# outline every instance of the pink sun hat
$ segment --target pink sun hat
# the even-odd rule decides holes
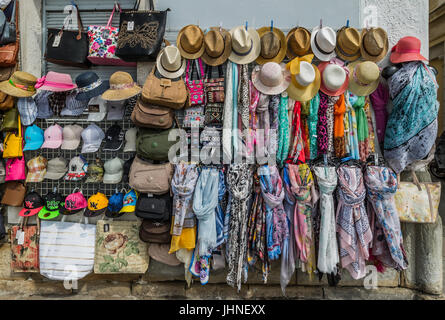
[[[57,124],[56,124],[49,127],[45,130],[44,135],[45,140],[42,146],[41,147],[43,150],[44,148],[51,149],[55,149],[59,148],[62,144],[63,140],[63,131],[62,127]]]
[[[70,91],[78,87],[73,82],[71,76],[67,74],[50,71],[47,75],[37,80],[35,87],[37,89],[55,92],[59,92]]]

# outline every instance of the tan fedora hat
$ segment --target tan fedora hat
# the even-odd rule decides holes
[[[321,85],[321,77],[319,69],[315,65],[311,64],[313,59],[314,55],[307,55],[301,58],[298,57],[291,61],[287,66],[291,73],[292,79],[291,83],[287,91],[289,97],[296,101],[305,102],[310,100],[315,97],[319,90]]]
[[[356,28],[346,27],[342,27],[337,33],[337,43],[336,50],[337,56],[346,61],[354,61],[360,58],[361,54],[360,46],[361,44],[361,34]]]
[[[305,28],[301,27],[295,27],[289,31],[286,37],[287,48],[287,52],[286,54],[289,59],[291,59],[311,53],[311,32]]]
[[[134,81],[131,75],[126,72],[118,71],[111,76],[109,81],[110,85],[110,89],[106,91],[102,94],[102,99],[109,101],[119,101],[126,100],[130,98],[139,94],[142,90]]]
[[[377,62],[381,61],[386,55],[388,53],[389,43],[387,34],[385,30],[381,28],[369,28],[371,29],[364,28],[362,31],[361,52],[363,59],[368,61]]]
[[[201,57],[204,51],[204,34],[200,27],[196,25],[189,25],[182,28],[178,34],[176,43],[178,48],[180,51],[182,56],[187,59],[196,59]]]
[[[257,63],[262,65],[268,62],[272,62],[281,63],[284,59],[286,55],[287,48],[286,47],[286,39],[284,33],[279,29],[274,27],[271,31],[271,27],[263,27],[257,30],[260,37],[261,48],[260,55],[256,60]]]
[[[239,26],[231,29],[230,32],[232,39],[232,51],[229,57],[229,60],[237,64],[248,64],[256,60],[260,54],[261,49],[260,42],[260,38],[258,32],[252,28],[248,28],[248,30],[243,26]]]
[[[159,72],[162,76],[170,79],[174,79],[182,76],[185,70],[186,66],[186,61],[182,58],[179,50],[176,46],[170,45],[161,50],[156,60],[156,67]]]
[[[377,89],[380,82],[380,70],[377,64],[373,62],[369,61],[357,61],[348,65],[348,69],[350,70],[350,75],[349,89],[354,95],[359,96],[367,96],[373,93]]]
[[[24,98],[33,96],[36,92],[35,86],[37,82],[37,78],[31,74],[21,71],[15,71],[9,80],[4,81],[0,83],[0,90],[6,94],[15,97]]]
[[[232,50],[232,39],[230,34],[227,30],[217,27],[212,27],[204,34],[204,50],[203,54],[201,58],[207,65],[214,66],[218,66],[226,62]]]

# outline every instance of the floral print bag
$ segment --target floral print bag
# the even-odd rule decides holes
[[[12,271],[17,273],[26,272],[39,273],[39,240],[40,226],[39,219],[37,219],[37,226],[27,226],[28,217],[25,217],[18,226],[13,226],[11,229],[11,236],[10,240],[12,257],[11,266]]]
[[[115,55],[119,31],[119,28],[111,26],[116,7],[121,11],[120,5],[116,4],[114,7],[108,22],[107,26],[102,26],[92,25],[87,27],[89,42],[89,47],[88,60],[97,65],[129,66],[129,67],[136,66],[136,62],[126,62],[122,60]]]

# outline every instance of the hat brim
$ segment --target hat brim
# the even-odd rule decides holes
[[[0,82],[0,91],[1,91],[11,96],[21,98],[32,97],[35,93],[36,95],[36,91],[33,92],[20,89],[15,87],[9,83],[9,80],[5,80],[7,81]]]
[[[290,30],[286,36],[286,55],[289,60],[292,60],[298,57],[304,56],[313,52],[310,47],[305,52],[299,53],[292,51],[291,47],[289,45],[290,39],[292,35],[296,32],[295,31],[302,27],[294,27],[294,28]],[[310,35],[311,33],[310,31],[306,29],[307,30]]]
[[[268,95],[277,95],[282,93],[287,90],[291,82],[291,75],[289,70],[287,70],[286,66],[283,64],[281,64],[283,75],[283,81],[277,86],[272,87],[268,86],[267,86],[261,82],[259,75],[260,71],[259,67],[254,69],[252,72],[252,82],[255,88],[262,93]]]
[[[105,215],[106,217],[111,218],[118,218],[124,215],[126,213],[121,211],[117,212],[114,212],[107,210],[106,209]]]
[[[320,91],[321,91],[327,95],[332,96],[339,96],[343,94],[348,88],[349,84],[349,76],[347,73],[346,78],[346,79],[343,85],[339,89],[334,91],[326,87],[323,81],[323,73],[325,69],[329,64],[329,62],[323,62],[318,66],[319,72],[320,70],[321,80]]]
[[[43,208],[43,206],[38,208],[32,209],[23,208],[19,213],[19,216],[24,217],[30,217],[38,214]]]
[[[250,35],[252,39],[252,46],[251,50],[249,54],[243,56],[239,55],[233,51],[233,47],[232,46],[232,51],[228,59],[233,62],[237,64],[248,64],[254,62],[259,56],[261,52],[260,37],[258,33],[255,29],[251,28],[248,28],[248,32]],[[233,28],[229,31],[233,41],[233,32],[238,28],[236,27],[234,28]]]
[[[138,151],[136,149],[136,144],[134,143],[130,143],[126,142],[126,144],[125,144],[123,152],[125,153],[134,152]]]
[[[336,53],[335,49],[332,53],[328,54],[325,54],[318,50],[316,45],[315,42],[315,38],[318,33],[320,30],[319,26],[317,26],[312,30],[311,37],[311,47],[312,51],[317,58],[321,61],[326,62],[336,57]]]
[[[380,82],[380,76],[377,80],[370,84],[366,86],[362,86],[357,83],[354,79],[354,77],[351,77],[349,83],[348,90],[354,94],[355,95],[360,97],[367,96],[371,95],[374,91],[376,91]],[[350,74],[353,75],[354,73],[355,67],[361,62],[357,61],[348,65],[348,69],[350,70]]]
[[[232,39],[230,34],[227,30],[223,29],[221,31],[223,35],[224,39],[224,50],[222,54],[218,57],[213,57],[209,56],[207,52],[204,50],[204,51],[201,58],[207,65],[214,66],[218,66],[224,64],[228,59],[232,51],[232,45],[231,47]],[[212,27],[209,29],[218,31],[221,29],[218,27]],[[205,45],[204,44],[204,49],[205,49]]]
[[[41,149],[58,149],[62,145],[63,141],[45,141],[41,147]]]
[[[204,34],[201,29],[202,43],[200,48],[197,52],[193,53],[190,53],[185,50],[184,49],[181,44],[181,38],[184,32],[184,30],[189,26],[184,26],[179,32],[177,36],[176,44],[180,52],[182,57],[188,59],[196,59],[201,57],[204,51]]]
[[[39,88],[39,90],[42,90],[54,92],[65,92],[73,90],[77,88],[77,85],[75,84],[73,84],[69,87],[65,88],[61,88],[53,86],[44,85]]]
[[[321,78],[319,69],[314,65],[313,65],[316,75],[314,81],[306,87],[301,86],[297,82],[292,79],[291,83],[287,91],[290,98],[296,101],[303,102],[309,101],[313,99],[316,95],[320,89],[321,83]]]
[[[86,209],[84,208],[73,210],[69,210],[64,207],[60,210],[60,213],[63,215],[74,215],[81,212],[82,211]]]
[[[176,71],[172,72],[169,71],[164,68],[161,62],[161,56],[164,51],[164,49],[162,49],[162,50],[159,54],[156,61],[156,68],[159,73],[164,77],[170,79],[175,79],[180,77],[184,74],[186,67],[186,60],[182,58],[182,63],[180,68]]]
[[[114,141],[107,141],[103,147],[102,149],[103,151],[114,152],[119,151],[124,143],[123,140],[119,145]]]
[[[44,206],[40,212],[39,211],[38,217],[43,220],[51,220],[59,216],[60,215],[60,211],[58,210],[51,211],[49,210],[45,207]]]
[[[42,174],[41,175],[42,171],[40,171],[37,173],[32,172],[28,172],[25,182],[28,183],[39,183],[44,181],[46,173],[46,169],[44,169]]]
[[[105,80],[107,81],[103,81],[101,85],[89,91],[85,92],[81,92],[76,95],[76,100],[82,101],[86,101],[98,96],[102,95],[104,92],[110,88],[109,81],[110,80]]]
[[[84,216],[87,217],[96,217],[101,215],[104,214],[107,209],[107,207],[104,208],[99,210],[91,210],[87,208],[84,212]]]
[[[422,55],[418,53],[401,53],[393,52],[390,57],[390,59],[391,63],[396,64],[408,62],[419,61],[430,61]]]
[[[31,142],[25,144],[23,151],[33,151],[37,150],[41,148],[44,142],[35,142],[31,141]]]
[[[126,100],[135,96],[139,94],[142,90],[138,85],[133,86],[135,87],[125,89],[117,90],[110,89],[104,92],[101,97],[105,100],[110,101],[119,101]]]
[[[103,183],[106,184],[116,184],[122,182],[123,172],[119,172],[114,174],[109,174],[105,173],[103,179]]]
[[[121,210],[120,209],[120,213],[134,213],[136,209],[136,206],[134,205],[126,205],[128,206],[123,206]]]
[[[63,173],[51,172],[47,171],[45,175],[44,179],[53,180],[58,180],[64,177],[66,173],[69,170],[67,170]]]
[[[356,60],[360,58],[361,57],[361,53],[360,48],[358,49],[357,53],[352,55],[348,55],[342,48],[338,40],[341,33],[345,31],[347,28],[348,27],[344,27],[337,31],[337,44],[335,50],[336,53],[338,57],[345,61],[351,62]]]
[[[286,38],[283,32],[279,29],[274,27],[273,29],[273,33],[279,38],[280,42],[280,49],[276,56],[273,58],[265,58],[261,56],[261,50],[259,56],[256,60],[257,65],[258,64],[263,65],[269,62],[273,62],[280,63],[283,61],[286,56],[287,49],[287,45]],[[257,30],[261,42],[261,37],[270,31],[270,27],[263,27]]]
[[[81,140],[80,142],[80,138],[79,140],[63,140],[62,144],[61,145],[61,149],[64,150],[75,150],[79,147]]]
[[[88,120],[88,121],[97,122],[103,121],[103,120],[106,116],[107,113],[105,112],[99,112],[95,113],[89,113]]]
[[[99,143],[89,144],[84,144],[82,147],[81,153],[93,153],[98,151],[99,150],[102,143],[102,139]]]
[[[365,48],[364,45],[364,38],[368,31],[365,27],[362,31],[361,36],[361,44],[360,48],[361,54],[363,59],[367,61],[378,62],[385,58],[388,52],[389,48],[389,41],[386,33],[387,32],[380,28],[383,31],[386,36],[385,37],[385,41],[384,48],[382,51],[382,53],[377,56],[374,56],[369,53],[368,52]]]

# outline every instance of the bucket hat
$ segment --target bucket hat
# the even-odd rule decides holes
[[[35,86],[37,81],[36,77],[29,73],[21,71],[17,71],[12,74],[9,80],[4,81],[0,83],[0,91],[1,91],[11,96],[20,98],[31,97],[37,92]]]
[[[82,153],[93,153],[98,151],[102,143],[102,141],[105,137],[105,135],[101,128],[99,127],[95,124],[91,124],[86,128],[82,131],[81,135],[83,140]]]
[[[280,29],[273,27],[271,31],[271,27],[263,27],[257,30],[260,38],[260,48],[261,48],[259,57],[256,59],[256,63],[263,65],[266,63],[271,62],[281,63],[285,57],[287,49],[286,46],[286,38],[283,32]]]
[[[252,80],[253,84],[257,90],[264,94],[271,95],[277,95],[282,93],[287,90],[290,84],[291,80],[291,76],[289,71],[284,64],[280,64],[273,62],[269,62],[262,66],[256,66],[252,74]]]
[[[323,26],[321,29],[320,26],[316,26],[312,31],[311,36],[311,48],[316,57],[321,61],[329,61],[335,57],[336,55],[335,51],[337,39],[336,32],[332,28]]]
[[[287,51],[286,55],[290,60],[299,57],[306,55],[311,53],[311,32],[305,28],[301,27],[295,27],[289,31],[286,37]]]
[[[229,57],[229,60],[237,64],[248,64],[254,61],[259,57],[261,50],[260,38],[258,32],[252,28],[248,28],[248,30],[243,26],[239,26],[231,29],[230,33],[232,40],[232,51]]]
[[[107,104],[107,121],[116,121],[121,120],[124,118],[126,106],[127,105],[126,100],[123,100],[119,101],[108,101]]]
[[[34,124],[34,125],[28,127],[25,131],[25,146],[23,150],[24,151],[32,151],[37,150],[41,148],[44,142],[44,132],[41,128]]]
[[[358,61],[348,65],[349,73],[350,74],[349,89],[350,92],[357,96],[367,96],[373,93],[377,88],[380,82],[380,70],[377,64],[371,61],[367,61],[361,62]]]
[[[72,215],[77,213],[88,207],[88,205],[87,201],[81,191],[76,192],[76,188],[73,193],[67,196],[65,200],[65,204],[63,208],[61,209],[61,213],[64,215]]]
[[[133,213],[135,212],[138,195],[138,193],[133,189],[130,190],[130,191],[126,193],[123,199],[123,206],[121,210],[120,209],[120,213]]]
[[[47,166],[46,174],[44,178],[46,179],[53,180],[58,180],[63,178],[64,177],[68,170],[68,161],[65,159],[61,157],[57,157],[48,161]]]
[[[337,33],[337,43],[336,50],[337,56],[346,61],[354,61],[360,58],[361,56],[360,46],[361,42],[361,34],[356,28],[348,27],[342,27]]]
[[[212,27],[206,31],[204,35],[204,51],[201,58],[208,65],[213,66],[217,66],[221,65],[227,61],[231,53],[232,49],[231,45],[232,43],[232,39],[230,33],[225,29],[217,27]]]
[[[77,100],[87,101],[104,93],[109,87],[109,81],[102,81],[96,73],[91,71],[87,71],[77,76],[75,80],[77,87],[78,87],[77,91],[78,93],[76,97]]]
[[[287,91],[289,97],[296,101],[305,102],[310,100],[315,97],[319,90],[321,85],[321,79],[320,72],[316,66],[311,63],[314,55],[308,55],[301,58],[296,58],[287,65],[287,68],[290,70],[292,79],[291,83]]]
[[[381,28],[369,28],[371,29],[363,28],[361,35],[362,39],[361,44],[361,52],[363,59],[368,61],[377,62],[381,61],[386,55],[388,51],[389,45],[388,37],[386,31]]]
[[[17,108],[20,114],[21,120],[21,124],[25,126],[29,126],[33,124],[37,118],[38,110],[37,111],[37,106],[33,98],[31,97],[28,97],[24,98],[19,98],[17,102]]]
[[[13,108],[9,110],[4,114],[2,124],[0,130],[1,131],[16,131],[18,128],[18,121],[19,113],[17,108],[13,107]]]
[[[50,71],[47,75],[37,80],[35,87],[37,89],[55,92],[61,92],[70,91],[78,87],[73,82],[71,77],[69,74],[61,73]]]
[[[53,93],[49,91],[42,90],[38,92],[34,98],[34,100],[36,103],[38,111],[37,118],[40,119],[47,119],[52,117],[54,113],[50,106],[49,102],[49,98]]]
[[[96,217],[102,214],[104,214],[107,209],[109,201],[105,194],[98,192],[90,197],[88,200],[88,206],[86,210],[84,212],[84,216],[87,217]]]
[[[39,218],[43,220],[51,220],[59,216],[60,214],[60,210],[63,208],[64,204],[64,199],[62,195],[60,193],[56,192],[48,192],[46,196],[44,197],[44,201],[45,205],[44,206],[40,211],[38,215]]]
[[[36,192],[35,191],[28,193],[24,199],[24,208],[18,214],[22,217],[30,217],[35,215],[39,213],[39,212],[44,206],[44,202],[43,198]]]
[[[36,183],[41,182],[44,180],[46,174],[47,168],[47,159],[40,155],[30,160],[27,162],[28,174],[27,172],[26,182],[32,182]]]
[[[110,218],[117,218],[125,214],[120,212],[123,206],[124,194],[121,190],[121,192],[115,191],[117,192],[110,197],[107,209],[105,213],[106,216]]]
[[[177,37],[176,43],[179,50],[182,56],[187,59],[196,59],[201,57],[205,49],[204,46],[204,34],[200,27],[196,25],[187,25],[180,30]]]
[[[65,127],[64,125],[62,136],[63,134],[63,141],[61,147],[62,150],[75,150],[79,147],[81,139],[81,134],[84,128],[78,125],[66,125]]]
[[[63,116],[77,116],[75,117],[82,115],[86,108],[88,104],[88,100],[77,100],[77,92],[74,90],[68,93],[65,99],[65,107],[61,110],[60,115]]]
[[[344,62],[339,59],[335,58],[329,62],[325,62],[321,63],[318,67],[321,74],[321,83],[320,90],[324,93],[330,96],[339,96],[344,93],[347,89],[349,84],[349,70],[344,66]]]
[[[116,101],[125,100],[137,95],[143,90],[135,83],[131,75],[126,72],[118,71],[113,74],[110,78],[109,83],[111,88],[107,90],[102,94],[102,99],[109,101]]]
[[[62,127],[57,124],[54,124],[46,129],[44,133],[45,141],[42,146],[41,148],[43,149],[47,148],[48,149],[55,149],[59,148],[62,144],[63,140],[63,131]]]
[[[86,183],[101,183],[103,180],[104,170],[103,163],[101,159],[97,157],[95,161],[91,164],[88,165],[87,174],[87,178],[85,182]]]
[[[137,128],[132,128],[128,130],[127,130],[125,134],[125,141],[124,152],[135,152],[137,151],[136,147],[137,133],[138,132]]]
[[[92,98],[88,103],[88,121],[97,122],[103,121],[103,120],[107,114],[107,101],[102,98],[101,96],[99,96]]]
[[[169,252],[170,248],[170,244],[166,244],[150,243],[148,250],[148,253],[151,258],[161,263],[171,266],[177,266],[181,264],[182,262],[178,260],[175,253],[170,254]]]
[[[106,184],[116,184],[121,182],[123,175],[123,170],[124,160],[117,158],[117,157],[112,159],[105,162],[104,167],[105,173],[103,179],[103,183]]]
[[[81,181],[86,175],[86,173],[88,169],[88,164],[85,159],[81,156],[76,156],[70,160],[68,168],[68,171],[64,178],[64,180],[69,181]]]
[[[112,151],[114,152],[120,150],[124,142],[124,132],[120,126],[116,124],[112,126],[106,131],[105,138],[105,143],[102,149],[104,151]]]
[[[159,53],[156,60],[156,68],[161,75],[166,78],[173,79],[178,78],[182,76],[185,70],[186,66],[186,60],[182,58],[181,54],[179,50],[176,46],[171,45],[162,49]]]
[[[428,61],[428,59],[421,55],[421,42],[418,38],[414,37],[404,37],[399,40],[397,44],[393,47],[392,52],[390,58],[391,63],[396,64],[407,62],[416,61]]]

